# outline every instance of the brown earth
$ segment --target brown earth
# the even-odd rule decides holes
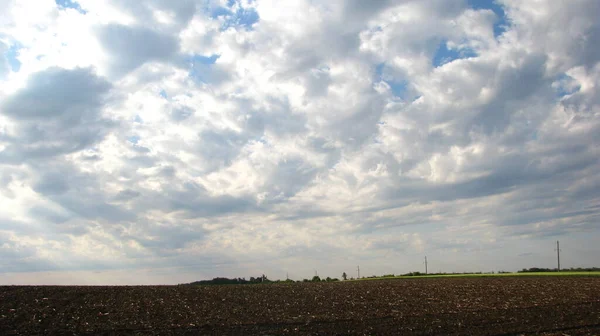
[[[285,334],[310,335],[600,335],[600,278],[585,277],[469,278],[413,279],[335,283],[308,283],[214,286],[137,286],[133,287],[17,286],[0,287],[0,334],[5,335],[217,335],[276,335]]]

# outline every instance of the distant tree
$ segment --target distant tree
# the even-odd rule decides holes
[[[315,275],[312,279],[312,282],[320,282],[321,280],[319,276]]]
[[[331,282],[333,280],[329,277],[328,277],[324,280],[327,282]]]
[[[343,280],[347,280],[347,276],[346,272],[343,272],[342,276]]]

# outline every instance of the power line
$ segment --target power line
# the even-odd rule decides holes
[[[560,250],[559,241],[557,240],[556,244],[557,260],[557,269],[559,273],[560,271]]]

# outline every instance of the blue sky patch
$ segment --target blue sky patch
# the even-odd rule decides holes
[[[408,82],[404,81],[397,82],[393,81],[385,81],[390,87],[393,94],[396,96],[400,97],[407,90],[408,86]]]
[[[472,57],[476,57],[477,53],[471,49],[463,49],[459,50],[455,49],[449,49],[447,45],[447,41],[442,41],[439,46],[433,58],[432,62],[435,68],[451,62],[457,59],[462,59]]]
[[[204,11],[208,16],[214,19],[222,19],[223,23],[220,30],[226,30],[231,27],[236,28],[242,28],[248,30],[252,30],[252,25],[259,21],[259,16],[254,8],[245,8],[238,5],[238,1],[232,0],[228,0],[226,7],[220,6],[211,6],[209,2],[205,4]]]
[[[535,140],[534,141],[538,139],[538,133],[539,132],[536,131],[532,132],[531,140]]]
[[[216,61],[220,56],[221,55],[214,54],[213,55],[206,57],[208,56],[198,55],[193,55],[190,59],[190,63],[191,61],[192,65],[199,64],[210,65],[216,63]]]
[[[496,38],[501,35],[506,31],[508,24],[507,16],[501,5],[495,0],[468,0],[469,6],[474,9],[488,9],[493,11],[497,15],[498,19],[494,25],[494,35]]]
[[[210,71],[210,66],[216,63],[216,61],[221,55],[214,54],[210,56],[196,55],[190,56],[190,67],[189,76],[201,82],[207,83],[209,79]]]
[[[220,7],[220,6],[211,10],[210,15],[211,18],[217,18],[220,16],[229,16],[233,14],[233,12],[229,9],[224,7]]]
[[[398,96],[399,97],[403,95],[406,91],[408,87],[408,81],[398,79],[386,73],[385,68],[385,63],[381,63],[376,66],[376,81],[382,81],[389,85],[392,92],[394,96]]]
[[[18,60],[19,50],[23,47],[19,44],[14,44],[10,46],[11,47],[7,50],[6,55],[7,59],[12,71],[14,72],[18,72],[19,71],[21,67],[21,62]]]
[[[229,15],[221,28],[225,30],[231,27],[242,27],[247,30],[251,30],[253,24],[259,21],[259,16],[257,12],[252,8],[248,9],[244,8],[238,8],[236,12]]]
[[[168,99],[168,96],[165,90],[163,88],[159,93],[160,96],[165,99]]]
[[[139,136],[135,135],[131,136],[130,135],[127,139],[129,142],[135,145],[139,144],[138,143],[141,138]]]
[[[570,76],[566,74],[558,75],[552,86],[556,92],[558,98],[562,98],[566,96],[571,95],[577,92],[581,89],[581,85],[575,83],[575,80]]]
[[[248,8],[239,8],[236,12],[229,16],[227,18],[221,29],[225,30],[230,27],[242,27],[248,30],[252,30],[252,25],[256,23],[259,19],[258,13],[252,8],[246,9]]]
[[[61,9],[63,10],[69,8],[77,10],[78,12],[82,14],[86,14],[87,12],[81,8],[81,7],[78,2],[77,2],[73,0],[55,0],[56,5]]]

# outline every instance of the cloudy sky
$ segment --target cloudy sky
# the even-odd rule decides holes
[[[512,271],[525,267],[556,267],[555,240],[561,241],[563,267],[600,266],[600,33],[598,0],[371,0],[146,0],[0,0],[0,284],[172,284],[219,276],[286,278],[301,279],[315,275],[338,277],[345,271],[352,276],[360,264],[362,276],[423,270],[423,256],[428,255],[430,271]]]

